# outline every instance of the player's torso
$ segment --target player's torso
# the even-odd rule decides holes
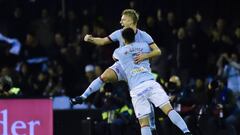
[[[149,60],[145,60],[139,63],[138,64],[134,63],[134,58],[137,54],[142,53],[149,53],[150,51],[150,49],[146,43],[137,43],[133,45],[128,45],[121,48],[121,57],[120,62],[125,73],[126,73],[128,81],[130,87],[132,87],[146,80],[152,79],[153,77],[151,73],[150,65]]]

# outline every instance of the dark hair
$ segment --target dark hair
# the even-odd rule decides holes
[[[135,34],[133,29],[131,28],[125,28],[122,32],[122,36],[125,41],[129,43],[130,43],[134,42],[135,38]]]

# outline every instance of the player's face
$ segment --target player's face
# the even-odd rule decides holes
[[[120,23],[124,28],[129,27],[131,27],[133,25],[133,21],[132,18],[126,15],[122,15],[120,22]]]

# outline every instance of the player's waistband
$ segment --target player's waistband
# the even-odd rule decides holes
[[[133,95],[137,95],[135,94],[139,95],[139,93],[141,93],[145,90],[151,90],[147,88],[149,87],[149,88],[155,83],[156,83],[154,79],[152,79],[150,80],[144,81],[142,82],[138,85],[130,90],[130,95],[132,96]]]

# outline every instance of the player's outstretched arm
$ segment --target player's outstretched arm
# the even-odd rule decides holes
[[[98,46],[101,46],[106,45],[112,43],[112,41],[107,37],[102,38],[98,37],[94,37],[91,35],[87,34],[86,36],[85,34],[84,41],[87,42],[94,44]]]

